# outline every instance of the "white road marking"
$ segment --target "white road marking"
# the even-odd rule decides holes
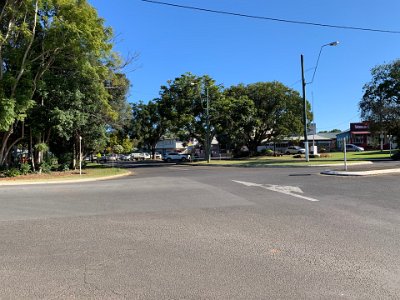
[[[188,168],[184,168],[176,166],[171,167],[167,168],[173,170],[185,171],[189,171],[189,169]]]
[[[248,182],[247,182],[232,180],[234,182],[242,184],[249,187],[259,187],[272,191],[281,193],[295,197],[303,199],[314,202],[318,202],[320,200],[305,196],[298,194],[303,194],[303,191],[298,187],[294,186],[290,186],[270,185],[271,184],[266,185]]]

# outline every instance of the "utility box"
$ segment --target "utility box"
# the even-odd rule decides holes
[[[310,149],[310,153],[316,155],[314,154],[318,154],[318,150],[317,146],[310,146],[309,149]]]

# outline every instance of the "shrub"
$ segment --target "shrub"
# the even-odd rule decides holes
[[[65,171],[63,172],[69,171],[69,163],[63,163],[65,164],[60,164],[58,168],[59,171]]]
[[[67,165],[69,170],[69,168],[71,168],[73,160],[73,153],[69,152],[67,153],[66,153],[59,155],[58,163],[60,164],[59,168],[64,168],[61,166],[66,165]]]
[[[274,153],[274,151],[270,149],[266,149],[266,155],[268,156],[272,156]]]
[[[51,165],[45,162],[44,162],[40,165],[39,170],[40,168],[41,172],[46,173],[50,173],[51,171]]]
[[[20,168],[20,172],[22,175],[26,175],[30,172],[31,168],[31,165],[28,163],[21,163],[20,167],[19,170]]]
[[[297,155],[293,155],[293,158],[300,158],[304,157],[300,154],[295,154]]]
[[[59,167],[58,159],[54,156],[50,158],[44,162],[50,166],[50,170],[57,170]]]
[[[397,152],[393,154],[391,158],[393,159],[391,160],[400,160],[400,151],[397,151]]]
[[[4,174],[7,177],[15,177],[21,175],[20,171],[18,170],[20,169],[14,168],[10,168],[10,169],[5,171]]]

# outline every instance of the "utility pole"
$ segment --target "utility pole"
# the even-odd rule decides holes
[[[211,157],[210,159],[211,154],[210,147],[211,149],[210,132],[210,125],[209,106],[209,90],[207,86],[205,87],[206,91],[206,146],[206,157],[207,163],[210,163]]]
[[[301,56],[301,62],[302,82],[302,87],[303,107],[303,114],[304,134],[304,143],[305,151],[306,161],[309,162],[309,146],[307,132],[307,114],[306,95],[306,85],[304,71],[304,59],[302,53]]]

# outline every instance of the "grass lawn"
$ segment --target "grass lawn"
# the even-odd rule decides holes
[[[89,163],[86,168],[82,169],[82,175],[79,174],[79,169],[62,172],[57,172],[45,173],[39,174],[33,173],[26,175],[22,175],[15,177],[8,177],[0,178],[0,182],[17,182],[21,181],[26,182],[38,182],[45,181],[43,182],[60,181],[76,180],[85,179],[92,179],[112,176],[119,175],[129,174],[129,171],[125,169],[115,168],[110,167],[99,164]]]
[[[310,162],[306,162],[303,154],[301,158],[296,158],[292,155],[285,155],[281,157],[263,156],[237,159],[221,160],[216,159],[211,161],[212,164],[225,165],[250,166],[260,166],[264,165],[279,166],[300,166],[317,165],[336,164],[340,164],[344,162],[344,152],[333,152],[321,154],[321,158],[310,158]],[[389,151],[367,151],[363,152],[347,152],[347,162],[350,164],[371,161],[379,159],[390,159]],[[204,161],[199,161],[198,164],[208,164]]]

